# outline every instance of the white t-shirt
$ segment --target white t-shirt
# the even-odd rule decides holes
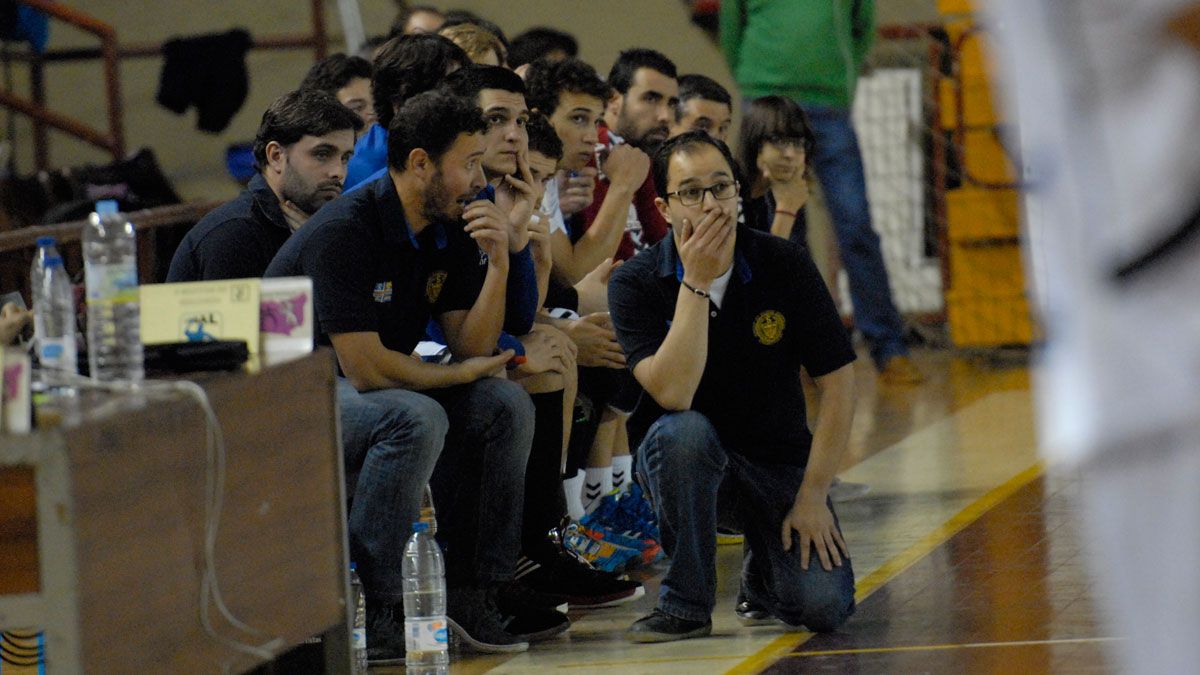
[[[560,232],[569,235],[560,206],[557,176],[547,182],[546,189],[539,210],[549,218],[550,228],[550,233]]]
[[[709,290],[710,300],[719,308],[721,308],[723,297],[727,289],[735,266],[731,265],[727,271],[714,280]]]

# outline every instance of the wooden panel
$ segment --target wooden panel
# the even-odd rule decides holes
[[[177,399],[129,411],[67,432],[73,467],[83,661],[90,670],[133,672],[198,672],[230,665],[235,672],[254,664],[206,635],[198,622],[204,561],[206,448],[203,418],[196,403]],[[225,600],[234,616],[264,633],[254,636],[231,627],[210,604],[210,616],[220,634],[258,645],[277,635],[290,645],[344,620],[343,526],[332,358],[328,351],[252,376],[231,376],[205,384],[222,425],[227,447],[227,470],[216,557],[217,577]]]
[[[952,244],[950,251],[950,273],[949,289],[959,294],[1020,295],[1025,289],[1022,254],[1020,246],[1016,242],[971,245],[965,244]]]
[[[969,129],[963,132],[963,169],[966,176],[973,180],[993,184],[1007,184],[1013,182],[1015,174],[1012,163],[995,129],[980,130]]]
[[[947,130],[955,130],[958,126],[957,99],[957,87],[962,86],[963,124],[964,128],[990,127],[1001,123],[1002,116],[993,97],[992,88],[988,80],[980,78],[965,78],[957,83],[950,78],[942,78],[938,83],[939,87],[941,122],[942,127]]]
[[[947,234],[951,242],[968,242],[983,239],[1014,239],[1019,236],[1020,210],[1017,190],[991,190],[966,188],[947,191],[945,196],[946,208]]]
[[[39,590],[37,539],[36,496],[33,471],[31,467],[13,466],[0,466],[0,595],[35,593]]]
[[[1031,317],[1029,302],[1024,294],[1003,295],[999,294],[961,293],[952,291],[946,294],[947,315],[952,342],[958,347],[993,347],[1009,345],[1030,345],[1037,336],[1037,328]]]

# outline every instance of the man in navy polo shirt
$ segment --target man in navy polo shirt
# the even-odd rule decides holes
[[[657,609],[631,626],[628,637],[635,642],[657,642],[709,635],[716,590],[715,539],[717,491],[723,480],[731,481],[737,496],[737,513],[748,545],[737,612],[745,624],[779,620],[815,631],[833,631],[854,612],[854,581],[849,557],[827,493],[847,444],[853,411],[853,350],[828,291],[807,252],[797,245],[736,225],[737,186],[733,159],[726,145],[697,130],[671,139],[660,149],[653,164],[658,206],[674,234],[617,269],[609,285],[610,308],[617,335],[634,375],[646,391],[629,422],[631,442],[639,443],[639,468],[649,480],[671,565],[662,585]],[[811,374],[822,396],[815,431],[808,430],[799,369]]]
[[[237,198],[205,215],[185,236],[171,261],[167,282],[177,282],[260,277],[291,232],[326,203],[340,195],[357,130],[362,128],[361,120],[329,94],[315,89],[291,92],[275,100],[264,113],[255,139],[254,154],[259,172]]]
[[[445,549],[450,625],[466,645],[485,651],[507,652],[527,649],[529,639],[566,629],[565,617],[555,612],[500,614],[496,589],[512,579],[519,547],[524,477],[533,431],[534,412],[528,395],[514,383],[493,376],[513,355],[509,350],[492,357],[504,317],[506,280],[509,267],[507,219],[492,202],[474,199],[485,182],[481,167],[485,126],[479,108],[459,98],[431,91],[408,100],[389,130],[389,173],[321,210],[279,251],[266,276],[311,276],[319,343],[333,345],[340,368],[338,392],[350,494],[349,541],[367,593],[368,657],[376,664],[395,662],[404,655],[401,561],[426,481],[432,485],[439,518],[439,537]],[[444,365],[424,362],[410,356],[432,317],[438,322],[459,362]]]

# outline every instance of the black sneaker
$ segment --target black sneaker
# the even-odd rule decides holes
[[[505,631],[529,642],[541,641],[557,635],[569,629],[571,624],[569,618],[561,612],[526,601],[519,584],[509,584],[499,589],[496,598],[497,606],[502,616]]]
[[[740,623],[745,627],[775,624],[776,619],[766,608],[754,601],[749,599],[744,593],[739,593],[735,609],[735,613]]]
[[[712,621],[692,621],[672,616],[655,607],[652,613],[635,622],[626,633],[626,637],[631,641],[641,643],[654,643],[665,642],[709,636],[712,631]]]
[[[448,625],[462,649],[486,653],[513,653],[527,651],[529,643],[504,629],[508,619],[501,614],[496,605],[494,589],[460,588],[447,590],[447,613]]]
[[[403,608],[401,603],[386,605],[368,603],[366,614],[367,654],[368,663],[373,666],[403,665],[406,653]]]
[[[539,605],[552,607],[566,603],[573,609],[586,609],[618,606],[642,597],[646,591],[640,582],[620,578],[612,574],[595,570],[580,561],[559,551],[539,562],[524,557],[518,564],[516,579],[529,591],[530,602]]]

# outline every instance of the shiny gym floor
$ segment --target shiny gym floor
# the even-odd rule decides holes
[[[1083,553],[1082,531],[1076,522],[1076,484],[1069,475],[1045,474],[1036,452],[1029,371],[1022,357],[976,358],[945,351],[920,350],[913,357],[928,380],[914,387],[878,385],[865,354],[857,363],[859,405],[842,479],[871,485],[869,495],[837,507],[857,575],[857,612],[839,632],[826,635],[787,631],[781,626],[741,627],[733,614],[741,555],[740,546],[720,547],[718,565],[721,574],[713,637],[656,645],[634,645],[623,640],[624,628],[653,607],[661,570],[646,574],[647,597],[623,607],[573,614],[571,631],[515,657],[455,657],[453,673],[524,673],[556,670],[572,673],[991,673],[1114,673],[1104,651],[1114,639],[1096,620]],[[402,673],[400,668],[375,671]]]

